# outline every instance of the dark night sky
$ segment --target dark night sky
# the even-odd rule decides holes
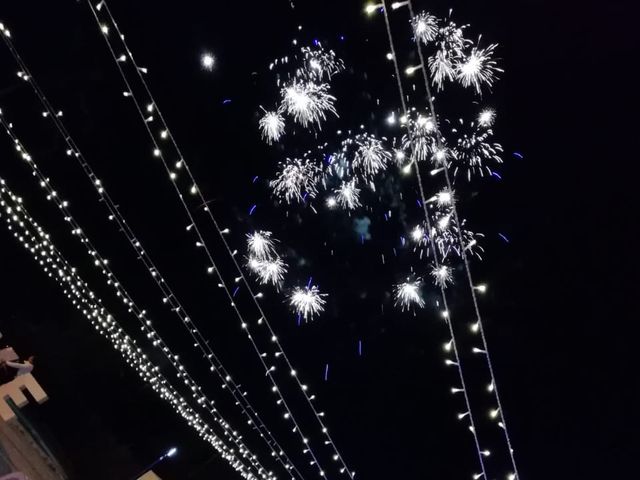
[[[501,182],[492,179],[460,187],[462,208],[474,228],[487,234],[485,261],[473,264],[474,272],[491,287],[481,301],[490,346],[522,478],[612,478],[637,471],[637,405],[640,400],[632,327],[637,319],[636,296],[638,282],[635,240],[638,228],[632,127],[637,124],[636,90],[627,85],[639,53],[626,2],[485,1],[414,2],[443,16],[451,6],[459,23],[470,23],[473,34],[501,45],[498,51],[505,73],[485,101],[498,109],[496,136],[506,149]],[[448,393],[455,376],[442,365],[444,327],[430,307],[415,316],[394,310],[388,291],[406,270],[408,256],[382,266],[378,258],[399,233],[379,220],[381,207],[371,212],[373,240],[361,246],[352,230],[353,218],[334,212],[314,215],[307,209],[282,210],[272,204],[265,185],[279,159],[292,153],[263,145],[256,130],[259,103],[269,105],[275,91],[266,67],[272,58],[291,52],[290,40],[302,23],[301,43],[317,38],[344,58],[348,69],[335,83],[341,120],[328,122],[327,132],[360,126],[388,135],[381,119],[397,103],[381,17],[366,18],[358,1],[299,2],[293,14],[286,0],[265,2],[139,2],[109,2],[139,63],[148,67],[151,89],[222,224],[231,227],[230,241],[241,249],[244,235],[253,229],[272,230],[281,241],[291,268],[289,282],[304,284],[310,275],[329,295],[327,311],[313,323],[299,328],[276,292],[266,289],[265,308],[293,360],[319,398],[341,452],[363,479],[431,477],[444,480],[466,478],[476,470],[470,436],[454,417],[463,407]],[[184,303],[188,305],[224,361],[292,452],[298,447],[276,418],[264,377],[220,294],[203,273],[203,260],[184,231],[186,223],[163,172],[150,156],[151,146],[131,105],[122,96],[122,84],[85,3],[24,0],[0,6],[0,20],[12,29],[15,43],[52,103],[63,110],[67,127]],[[73,479],[127,479],[171,445],[180,447],[180,456],[156,469],[164,479],[238,478],[127,367],[114,351],[92,330],[3,228],[0,238],[0,330],[19,353],[38,355],[37,376],[52,399],[44,406],[28,409]],[[151,311],[161,332],[169,338],[232,423],[241,421],[213,381],[199,367],[189,341],[160,302],[155,287],[113,227],[77,165],[65,157],[63,146],[28,87],[16,77],[14,62],[4,47],[0,48],[0,107],[63,196],[71,201],[72,210],[139,303]],[[47,203],[3,134],[0,140],[0,174],[23,200],[133,336],[139,329],[104,286],[54,208]],[[419,217],[412,178],[401,181],[407,200],[407,222]],[[464,353],[469,375],[484,380],[487,375],[477,357]],[[463,318],[468,300],[463,287],[452,292],[453,308]],[[217,56],[215,71],[201,71],[198,57],[205,48]],[[452,101],[451,108],[469,108],[469,98]],[[402,65],[413,62],[403,41]],[[464,324],[458,328],[463,342],[471,342]],[[500,242],[497,232],[508,234],[511,243]],[[406,31],[402,20],[395,20],[396,32]],[[487,411],[486,399],[478,398],[480,412]],[[329,381],[323,379],[325,364],[330,363]],[[363,356],[357,354],[358,339],[363,341]],[[487,448],[500,450],[492,436]]]

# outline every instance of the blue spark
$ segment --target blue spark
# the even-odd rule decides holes
[[[251,216],[257,207],[257,204],[255,204],[250,208],[249,212],[249,216],[250,214]]]
[[[362,356],[362,341],[360,340],[358,340],[358,352],[359,356]]]
[[[504,235],[502,233],[498,233],[498,234],[506,243],[510,243],[510,240]]]
[[[496,172],[491,172],[491,175],[499,179],[500,180],[502,180],[502,177]]]
[[[422,205],[419,199],[416,199],[417,206],[419,207],[423,206]]]
[[[224,101],[223,99],[223,103],[222,101],[223,105],[225,105],[231,103],[231,99],[225,99]]]
[[[240,288],[238,285],[234,290],[232,296],[235,297]]]
[[[523,156],[523,155],[518,152],[513,152],[513,155],[518,158],[521,159],[525,158]]]
[[[328,381],[329,365],[330,364],[326,364],[325,367],[324,380],[327,381]]]
[[[312,278],[310,275],[307,285],[307,288],[311,288]]]
[[[256,175],[253,179],[252,182],[252,183],[256,183],[256,182],[259,178],[260,177]]]

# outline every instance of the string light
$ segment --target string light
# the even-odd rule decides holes
[[[472,326],[472,331],[479,332],[482,342],[484,354],[491,379],[490,392],[494,394],[498,407],[502,427],[507,445],[515,479],[520,479],[514,455],[510,436],[507,430],[493,368],[483,327],[480,311],[470,267],[465,240],[461,227],[456,232],[460,248],[460,252],[472,299],[476,321]],[[497,45],[492,45],[482,51],[474,47],[464,63],[458,67],[458,78],[464,86],[473,86],[479,94],[482,83],[492,86],[496,72],[503,72],[490,57]],[[463,28],[457,27],[452,21],[444,31],[447,36],[441,44],[441,53],[448,46],[459,59],[462,50],[468,43],[462,35]],[[435,103],[430,89],[429,72],[424,66],[423,44],[419,40],[416,44],[418,56],[422,65],[422,72],[429,108],[432,118],[436,119]],[[478,121],[481,126],[488,127],[493,121],[494,115],[492,111],[484,110],[480,115]],[[448,190],[452,192],[452,185],[447,162],[441,162]],[[455,222],[460,225],[457,203],[452,196],[451,203],[451,208]],[[436,123],[436,138],[439,150],[444,150],[444,145],[443,137]],[[413,22],[416,17],[413,8],[412,0],[408,0],[409,13]],[[433,79],[440,90],[443,85],[436,72]],[[392,42],[389,23],[387,22],[390,41]],[[422,190],[422,179],[418,176],[419,186]],[[487,477],[483,466],[483,477]],[[400,78],[398,81],[401,89]]]
[[[60,119],[55,117],[54,123],[68,147],[67,154],[73,154],[99,195],[101,201],[109,210],[109,220],[116,220],[119,231],[123,233],[151,275],[167,301],[163,301],[180,319],[183,325],[195,341],[194,346],[198,348],[210,365],[210,371],[215,372],[222,381],[222,388],[230,392],[244,414],[248,419],[248,423],[257,427],[261,438],[265,440],[271,450],[273,456],[289,471],[301,477],[300,473],[280,446],[262,420],[255,409],[246,398],[246,392],[241,391],[239,387],[232,379],[204,336],[188,315],[187,311],[172,291],[168,283],[162,276],[142,245],[93,171],[80,150]],[[30,83],[36,95],[48,111],[52,111],[52,106],[34,79],[30,79]],[[24,71],[29,70],[10,41],[7,44],[16,61]],[[271,267],[267,269],[268,275],[277,276]],[[163,130],[161,136],[166,139],[167,130]],[[47,185],[46,178],[40,182],[43,187]],[[157,339],[154,343],[160,348],[161,344]],[[30,166],[35,168],[35,163],[31,159]],[[212,274],[212,267],[208,267],[207,272]],[[66,201],[61,204],[66,207]],[[34,173],[38,172],[37,168]]]
[[[239,263],[233,255],[230,247],[210,209],[205,207],[206,214],[218,233],[231,260],[242,280],[242,284],[247,291],[259,314],[259,325],[263,325],[271,337],[276,339],[272,345],[282,354],[275,358],[280,358],[291,369],[291,363],[282,346],[278,340]],[[303,394],[306,402],[321,428],[321,432],[325,438],[325,444],[331,448],[334,454],[339,455],[339,466],[341,473],[346,473],[349,478],[353,480],[354,472],[347,467],[334,442],[313,400],[317,397],[309,393],[298,376],[294,379],[298,387]],[[134,58],[105,1],[103,1],[103,12],[109,24],[118,33],[117,37],[104,37],[115,61],[129,92],[131,89],[127,75],[116,60],[118,56],[115,52],[112,42],[119,41],[131,62],[136,65]],[[168,130],[157,103],[154,101],[145,79],[138,68],[136,72],[144,90],[144,94],[154,103],[161,128]],[[233,296],[216,267],[215,272],[218,276],[221,285],[241,323],[246,323],[233,300]],[[173,137],[169,132],[169,138],[179,158],[183,159],[185,173],[192,185],[197,184]],[[262,353],[255,342],[254,337],[249,334],[247,336],[265,369],[267,376],[275,385],[275,381],[262,357]],[[191,210],[180,193],[179,185],[174,181],[174,187],[190,223],[195,224]],[[307,452],[312,458],[313,465],[317,466],[320,477],[326,477],[326,472],[321,467],[313,450],[309,447]],[[88,4],[98,24],[101,23],[101,16],[92,3],[88,0]],[[211,265],[215,265],[211,254],[203,240],[203,248]],[[276,392],[282,405],[288,410],[286,403],[278,387]],[[291,419],[294,423],[294,430],[303,438],[300,427],[294,419],[292,414]],[[198,188],[197,198],[202,206],[206,201]],[[142,114],[139,100],[132,94],[138,112]],[[153,143],[157,144],[151,129],[145,124]],[[200,239],[202,238],[196,225],[193,230]],[[168,171],[168,166],[161,155],[164,166]]]
[[[444,287],[441,283],[439,286],[442,303],[447,314],[445,318],[451,341],[451,352],[455,360],[446,359],[445,364],[450,365],[455,365],[461,386],[473,438],[482,475],[487,479],[484,459],[476,432],[474,417],[471,413],[471,407],[461,364],[455,335],[450,317],[447,298]],[[412,162],[416,164],[416,175],[418,182],[421,204],[424,213],[427,231],[432,232],[431,220],[427,207],[427,199],[422,182],[422,178],[415,150],[415,144],[413,140],[415,129],[412,123],[408,122],[404,124],[407,129]],[[403,113],[406,118],[410,115],[406,102],[396,54],[388,12],[386,8],[383,9],[386,31],[394,60],[393,61],[398,92]],[[439,269],[441,265],[437,254],[437,250],[433,234],[429,235],[428,239],[433,253],[435,268]],[[411,1],[408,4],[413,19],[414,18]],[[424,59],[420,57],[422,71],[424,71]],[[431,117],[435,118],[433,112]],[[448,190],[452,191],[450,185]]]
[[[141,326],[142,330],[153,346],[160,351],[171,364],[177,373],[178,378],[182,378],[183,382],[193,393],[193,398],[210,413],[215,422],[219,424],[228,440],[236,444],[241,455],[249,461],[258,471],[263,479],[270,480],[271,478],[266,469],[256,460],[256,456],[250,452],[235,432],[214,406],[214,402],[203,393],[201,388],[193,379],[178,358],[155,329],[152,322],[146,314],[144,309],[139,307],[110,268],[108,260],[102,257],[91,241],[72,215],[65,201],[61,200],[48,177],[43,174],[34,159],[28,152],[13,131],[10,124],[5,120],[4,116],[0,113],[0,124],[14,144],[16,151],[32,170],[33,176],[47,193],[47,199],[53,201],[63,215],[66,222],[70,225],[72,234],[77,237],[85,248],[89,256],[105,278],[107,284],[112,288],[131,314],[135,316]],[[99,187],[99,193],[104,193],[99,180],[94,180],[93,185]]]
[[[116,351],[120,353],[130,367],[134,369],[141,379],[150,385],[160,398],[168,402],[177,413],[206,441],[245,479],[252,480],[258,478],[215,433],[207,423],[194,411],[160,371],[159,367],[151,362],[131,338],[124,332],[115,319],[103,305],[102,300],[91,291],[79,275],[76,268],[71,267],[52,242],[51,236],[42,229],[28,213],[24,207],[22,200],[10,191],[4,180],[0,178],[0,218],[4,214],[6,226],[20,244],[31,254],[42,270],[60,286],[64,294],[91,324],[97,332],[108,340]]]

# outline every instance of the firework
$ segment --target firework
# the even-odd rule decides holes
[[[419,279],[413,281],[407,280],[408,281],[398,284],[394,287],[395,305],[401,307],[403,311],[408,309],[415,305],[417,305],[420,309],[424,307],[425,303],[421,296],[420,288],[422,281]]]
[[[200,59],[202,68],[208,71],[212,71],[215,64],[215,58],[212,54],[208,53],[203,53],[205,54],[202,54]]]
[[[404,134],[401,141],[403,149],[411,151],[412,155],[412,160],[419,161],[423,161],[431,157],[433,153],[437,150],[436,127],[434,120],[430,117],[418,116],[416,120],[408,119],[410,134]]]
[[[472,42],[464,37],[464,30],[469,26],[467,25],[458,26],[454,21],[449,20],[447,24],[438,31],[438,38],[439,48],[450,56],[456,58],[462,56],[464,48]]]
[[[426,44],[436,39],[438,31],[438,19],[429,13],[423,12],[414,17],[412,21],[413,30],[416,38]]]
[[[453,193],[447,190],[443,190],[443,191],[437,193],[436,198],[436,199],[438,206],[440,206],[451,205],[451,204],[453,200]]]
[[[456,145],[452,150],[452,162],[454,166],[454,175],[457,175],[460,169],[465,169],[467,172],[467,180],[471,179],[472,174],[478,174],[483,177],[485,170],[489,175],[492,172],[490,168],[484,165],[485,161],[494,161],[497,163],[502,163],[501,155],[503,151],[502,145],[495,143],[491,143],[489,140],[493,134],[491,128],[483,131],[476,130],[468,134],[462,134],[458,137]],[[452,129],[452,133],[459,134],[458,129]]]
[[[342,182],[341,186],[334,190],[336,203],[344,209],[352,210],[360,206],[359,196],[360,190],[355,185],[355,179],[348,182]]]
[[[359,170],[364,174],[365,178],[369,179],[380,171],[384,170],[391,159],[391,154],[384,146],[381,140],[369,135],[358,135],[355,140],[357,148],[353,161],[353,168]]]
[[[482,234],[469,231],[464,228],[465,220],[462,220],[462,229],[457,225],[453,218],[451,205],[446,207],[436,210],[434,217],[434,225],[431,230],[431,235],[436,248],[443,259],[448,257],[453,252],[460,257],[462,254],[462,248],[464,248],[468,255],[474,255],[481,259],[480,253],[483,252],[483,248],[478,244],[478,239],[483,237]],[[463,246],[460,245],[460,236],[462,236]]]
[[[445,265],[438,266],[433,266],[431,272],[431,276],[433,277],[435,284],[445,289],[448,284],[453,282],[453,277],[452,273],[451,268]]]
[[[252,258],[260,260],[265,260],[273,258],[277,256],[275,249],[274,241],[271,237],[272,233],[267,231],[257,231],[252,234],[247,234],[247,239],[248,249]]]
[[[297,75],[300,77],[309,77],[315,80],[322,80],[325,76],[329,81],[332,76],[337,74],[343,71],[345,67],[343,61],[337,57],[335,53],[331,50],[324,50],[321,46],[317,46],[315,49],[308,47],[301,48],[301,52],[304,59],[304,68],[298,70]]]
[[[495,120],[496,112],[492,109],[488,108],[483,110],[482,110],[478,116],[477,121],[478,125],[482,127],[487,128],[492,126]]]
[[[261,284],[271,284],[277,287],[280,287],[284,279],[284,275],[287,271],[287,265],[279,258],[259,259],[255,257],[249,257],[247,264],[252,272],[257,276]]]
[[[275,179],[270,182],[274,195],[290,203],[294,200],[303,201],[303,192],[314,198],[317,193],[317,185],[321,171],[319,167],[311,161],[307,159],[287,159],[287,161],[279,164],[279,171]]]
[[[309,81],[301,81],[296,79],[286,87],[282,89],[282,103],[285,110],[297,123],[306,128],[315,123],[320,129],[322,121],[326,120],[326,116],[327,112],[331,113],[338,116],[334,106],[334,102],[336,98],[329,94],[329,85],[325,83],[319,84]]]
[[[274,142],[278,141],[284,133],[285,125],[284,117],[278,112],[268,111],[259,119],[259,127],[261,131],[262,138],[270,145]]]
[[[433,79],[433,83],[437,85],[438,90],[442,89],[445,81],[452,81],[454,78],[455,70],[453,62],[449,54],[445,51],[439,50],[436,54],[428,59],[428,65]]]
[[[310,320],[314,316],[320,313],[324,310],[324,305],[326,302],[323,298],[327,294],[321,294],[316,286],[307,287],[301,288],[296,286],[289,296],[289,303],[294,312],[306,321]]]
[[[481,95],[481,86],[484,84],[491,87],[496,78],[497,72],[504,72],[501,68],[497,67],[497,63],[492,57],[493,52],[498,44],[493,44],[484,49],[474,47],[469,55],[461,62],[456,65],[456,77],[464,87],[474,87],[477,93]]]
[[[424,243],[426,239],[425,230],[422,226],[418,225],[411,231],[410,235],[413,241],[419,244],[420,244]]]

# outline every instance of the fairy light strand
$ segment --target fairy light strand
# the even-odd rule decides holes
[[[53,201],[63,215],[65,221],[71,228],[72,235],[78,238],[84,247],[95,265],[106,279],[106,283],[112,288],[131,314],[136,318],[146,336],[155,348],[159,350],[170,363],[176,371],[178,378],[182,378],[184,383],[191,391],[194,398],[200,406],[206,410],[223,430],[223,434],[238,447],[239,451],[258,471],[264,480],[269,480],[273,478],[271,474],[257,459],[256,455],[252,453],[244,444],[239,435],[221,415],[210,398],[202,392],[201,388],[190,375],[182,363],[155,329],[145,310],[139,307],[111,269],[108,260],[101,255],[86,234],[84,230],[72,215],[68,206],[68,202],[62,199],[60,193],[54,188],[49,178],[45,176],[12,129],[0,110],[0,123],[21,157],[31,168],[34,178],[38,180],[41,188],[47,192],[47,200]],[[98,179],[96,183],[100,184]]]
[[[16,196],[6,185],[4,179],[0,178],[0,218],[4,215],[8,229],[22,246],[29,252],[44,272],[58,284],[73,306],[85,316],[100,335],[106,338],[144,382],[148,383],[161,399],[167,401],[178,414],[206,441],[245,479],[252,480],[258,479],[241,460],[237,458],[233,450],[226,445],[188,404],[185,400],[162,374],[159,367],[151,362],[131,338],[124,331],[104,306],[101,299],[90,290],[75,268],[71,267],[51,240],[51,236],[43,230],[29,214],[24,206],[21,198]]]
[[[447,297],[443,284],[438,284],[444,308],[445,316],[444,320],[448,327],[451,340],[451,352],[455,360],[453,362],[456,366],[467,411],[472,434],[483,479],[488,480],[482,450],[480,446],[474,419],[464,377],[456,339],[449,312]],[[407,119],[409,114],[405,98],[404,89],[401,78],[387,7],[387,0],[383,0],[382,9],[388,39],[390,47],[392,60],[394,67],[398,92],[400,98],[403,114]],[[428,231],[431,232],[431,222],[427,207],[427,199],[421,178],[419,165],[412,151],[411,157],[414,163],[419,185],[421,204],[423,210]],[[440,269],[440,263],[433,235],[428,235],[429,240],[433,254],[435,267]],[[406,122],[408,136],[413,137],[413,132],[409,122]],[[412,150],[416,144],[411,140]]]
[[[310,445],[308,439],[304,436],[272,374],[275,367],[267,365],[253,337],[249,332],[249,324],[245,322],[233,299],[233,296],[216,265],[212,255],[177,184],[177,175],[169,166],[151,129],[141,103],[131,87],[129,79],[118,59],[109,35],[102,33],[106,43],[126,86],[128,95],[132,99],[139,114],[144,121],[145,126],[155,148],[154,152],[161,161],[173,182],[174,188],[189,220],[193,231],[220,281],[220,286],[224,291],[243,326],[252,345],[266,371],[266,375],[273,384],[272,390],[279,396],[278,404],[282,404],[286,411],[285,415],[294,425],[293,431],[299,434],[304,446],[303,452],[309,454],[312,458],[311,465],[316,465],[321,477],[326,477],[326,472],[320,465],[317,457]],[[223,232],[209,208],[205,206],[204,209],[219,235],[238,273],[238,278],[246,288],[260,315],[258,324],[266,327],[271,337],[271,342],[277,349],[274,356],[284,361],[295,383],[302,393],[321,428],[322,433],[326,439],[324,443],[332,448],[334,461],[341,463],[340,473],[346,473],[352,480],[355,474],[348,468],[331,437],[323,420],[324,412],[319,411],[312,401],[316,397],[308,392],[308,387],[301,381],[259,303],[248,280],[227,241]],[[207,204],[205,199],[160,111],[152,95],[141,70],[135,62],[134,58],[105,1],[100,1],[100,10],[88,0],[88,4],[98,25],[103,25],[98,11],[103,12],[116,33],[113,38],[119,38],[149,100],[148,104],[154,105],[157,116],[156,125],[161,124],[166,139],[170,141],[176,151],[183,170],[190,180],[190,193],[200,200],[202,205]]]
[[[97,193],[109,212],[109,220],[116,222],[118,229],[125,237],[136,253],[138,258],[144,265],[161,292],[163,301],[178,317],[183,325],[195,342],[194,346],[200,350],[204,358],[209,364],[209,369],[216,374],[222,383],[222,388],[229,391],[246,417],[250,425],[255,425],[261,438],[265,440],[271,451],[272,456],[287,470],[302,478],[302,475],[284,450],[264,423],[257,411],[246,398],[247,393],[241,390],[215,353],[206,339],[186,310],[154,263],[139,239],[128,224],[103,184],[99,182],[98,178],[74,140],[70,135],[60,117],[56,115],[54,109],[13,44],[9,41],[8,46],[21,70],[27,74],[29,83],[67,145],[69,155],[76,158]]]
[[[491,359],[489,351],[476,292],[476,287],[473,281],[469,260],[466,251],[461,229],[458,229],[458,239],[460,243],[461,257],[463,261],[474,308],[479,333],[482,340],[484,353],[489,371],[491,380],[492,390],[496,399],[498,414],[501,420],[502,428],[508,448],[512,466],[516,480],[520,479],[515,458],[511,439],[508,431]],[[421,69],[426,91],[427,100],[432,117],[434,121],[436,137],[438,144],[438,148],[442,149],[442,135],[436,115],[435,105],[430,86],[429,79],[429,73],[425,65],[422,43],[416,41],[417,51],[421,64]],[[447,162],[442,162],[448,190],[453,191]],[[457,203],[453,195],[450,204],[456,222],[459,226],[459,219]],[[411,19],[416,18],[412,0],[408,0],[408,8]]]

